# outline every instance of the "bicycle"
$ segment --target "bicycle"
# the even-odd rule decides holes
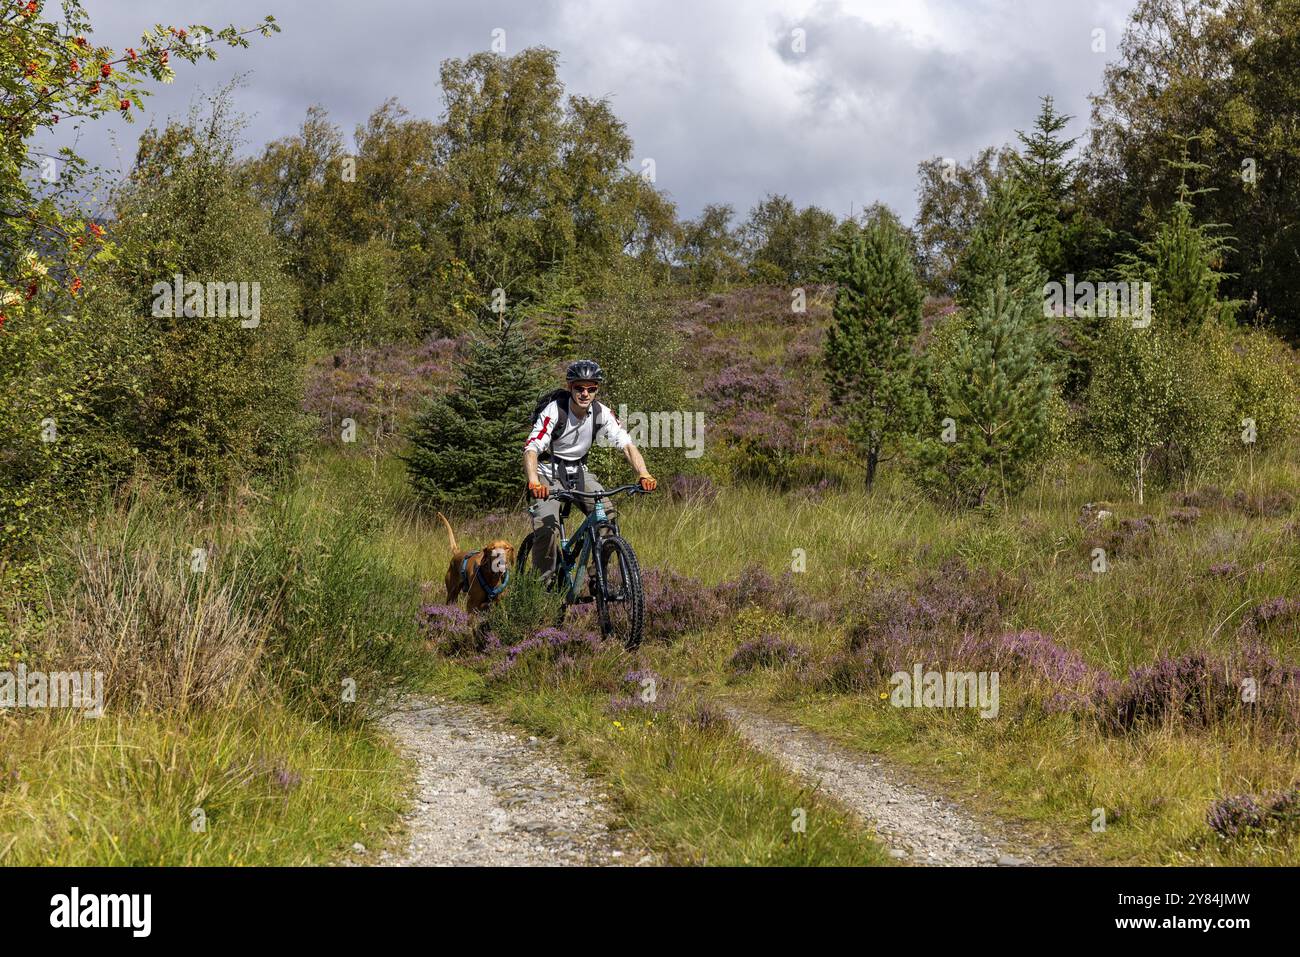
[[[620,535],[616,520],[607,517],[602,500],[621,493],[646,494],[638,485],[628,485],[597,493],[565,490],[552,491],[551,497],[564,503],[560,515],[559,542],[551,588],[563,595],[564,600],[557,618],[557,627],[562,623],[569,606],[595,603],[602,637],[616,637],[630,650],[640,646],[644,620],[644,597],[638,562],[630,544]],[[564,519],[577,499],[595,499],[593,508],[571,538],[565,538]],[[517,570],[522,574],[526,571],[537,529],[524,539],[517,553]]]

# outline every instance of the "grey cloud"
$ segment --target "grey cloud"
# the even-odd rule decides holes
[[[935,154],[964,158],[987,145],[1006,143],[1033,121],[1039,94],[1052,93],[1080,131],[1086,121],[1088,92],[1098,87],[1106,58],[1087,51],[1091,27],[1107,27],[1112,51],[1133,0],[978,0],[916,0],[940,35],[858,14],[856,4],[775,0],[662,0],[654,4],[559,0],[543,2],[403,3],[394,0],[287,2],[280,0],[135,0],[86,0],[99,42],[120,47],[137,41],[141,27],[158,22],[255,23],[266,13],[275,14],[284,31],[245,50],[221,49],[217,63],[177,64],[178,79],[149,98],[147,122],[184,114],[197,90],[213,90],[241,72],[249,77],[236,102],[249,117],[248,150],[296,130],[308,105],[320,102],[348,135],[381,101],[395,96],[416,116],[440,113],[439,62],[488,48],[493,27],[505,28],[509,52],[539,44],[558,49],[567,90],[589,96],[608,96],[634,139],[636,158],[654,157],[660,184],[690,217],[709,202],[731,202],[742,215],[767,192],[787,192],[798,204],[817,203],[842,214],[880,198],[911,216],[917,163]],[[141,127],[111,117],[83,130],[80,147],[94,161],[120,167],[112,138],[129,159]],[[788,49],[789,30],[798,24],[808,32],[808,53],[799,56]]]

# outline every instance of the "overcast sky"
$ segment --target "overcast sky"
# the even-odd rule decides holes
[[[1105,62],[1113,58],[1134,0],[566,0],[422,0],[85,0],[97,42],[119,48],[137,42],[142,27],[156,23],[252,26],[267,13],[275,15],[283,31],[268,38],[254,37],[248,51],[219,47],[219,61],[177,65],[177,80],[147,100],[147,115],[131,126],[115,116],[81,130],[79,148],[91,161],[121,169],[145,123],[183,115],[196,94],[214,89],[241,72],[249,75],[236,103],[250,118],[246,151],[298,128],[308,104],[321,103],[347,135],[383,100],[394,95],[414,114],[435,117],[441,112],[439,61],[491,48],[494,29],[503,30],[507,54],[538,44],[559,50],[561,77],[568,92],[609,98],[634,140],[634,169],[652,157],[659,186],[671,195],[683,217],[695,216],[707,202],[731,202],[742,215],[767,192],[785,193],[801,206],[814,202],[840,215],[881,199],[910,219],[915,209],[916,163],[935,155],[965,159],[986,145],[1003,144],[1032,124],[1041,94],[1053,94],[1060,110],[1076,115],[1071,134],[1085,129],[1089,93],[1098,90]],[[1094,52],[1097,30],[1104,31],[1104,52]]]

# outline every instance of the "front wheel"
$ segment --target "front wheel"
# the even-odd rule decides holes
[[[604,581],[604,588],[594,588],[597,611],[603,638],[617,638],[627,649],[634,649],[641,644],[644,619],[644,601],[641,577],[637,560],[630,544],[616,534],[600,539],[599,552]]]

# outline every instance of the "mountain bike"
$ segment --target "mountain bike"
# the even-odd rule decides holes
[[[560,513],[559,540],[551,589],[560,593],[564,599],[556,625],[561,624],[569,606],[594,603],[603,638],[617,638],[629,649],[635,649],[641,643],[644,617],[644,600],[639,566],[631,545],[620,535],[616,520],[607,516],[602,500],[618,494],[645,494],[639,485],[627,485],[597,493],[566,490],[551,491],[551,497],[564,503]],[[571,538],[565,536],[564,521],[572,504],[580,499],[594,500],[594,506]],[[524,540],[517,553],[517,569],[521,574],[526,570],[537,531],[533,530]]]

